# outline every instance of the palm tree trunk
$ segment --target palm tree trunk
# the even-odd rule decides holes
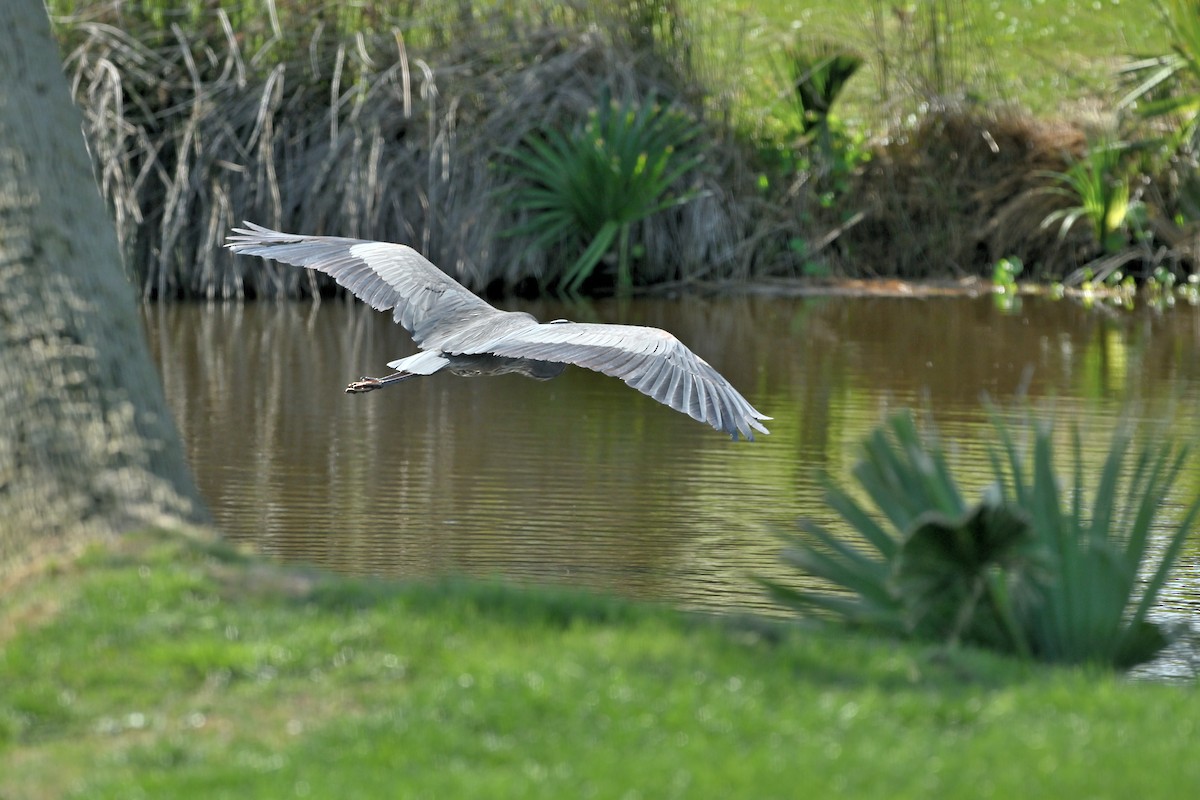
[[[149,524],[203,521],[206,516],[184,459],[180,442],[147,350],[133,291],[123,272],[115,233],[97,188],[81,132],[81,116],[72,103],[42,0],[5,0],[0,5],[0,165],[0,568],[22,554],[87,533],[111,533]]]

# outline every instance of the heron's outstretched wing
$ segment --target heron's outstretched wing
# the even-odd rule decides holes
[[[488,344],[487,351],[497,355],[570,363],[620,378],[632,387],[668,406],[736,437],[739,433],[752,440],[754,430],[769,433],[760,421],[772,419],[757,411],[724,377],[666,330],[639,326],[556,322],[519,329]]]
[[[404,245],[337,237],[287,234],[247,222],[245,228],[234,228],[225,245],[235,253],[258,256],[323,272],[377,310],[394,310],[393,319],[410,332],[418,345],[427,349],[439,349],[448,339],[492,338],[511,326],[504,324],[514,314],[496,309],[458,283],[413,249]],[[536,320],[521,313],[521,325],[532,325]],[[463,337],[469,331],[475,336]]]
[[[394,309],[394,320],[411,332],[419,347],[449,354],[484,354],[574,364],[618,377],[634,388],[679,411],[736,437],[739,433],[753,440],[753,431],[768,432],[759,420],[771,419],[754,409],[719,373],[665,330],[638,326],[562,323],[538,324],[531,315],[494,309],[408,246],[347,238],[286,234],[247,222],[245,228],[236,228],[225,244],[234,252],[258,256],[321,271],[377,310]]]

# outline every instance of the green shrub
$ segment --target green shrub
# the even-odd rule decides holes
[[[1048,422],[1032,426],[1032,462],[999,414],[992,421],[998,443],[989,453],[993,481],[977,504],[965,502],[934,433],[921,435],[910,412],[901,412],[867,438],[853,476],[875,509],[871,510],[846,489],[830,486],[826,501],[864,541],[857,546],[815,522],[803,523],[809,538],[794,535],[784,560],[841,590],[834,593],[765,582],[778,599],[804,611],[821,610],[850,623],[899,636],[975,644],[1026,657],[1058,663],[1097,663],[1123,668],[1152,659],[1168,642],[1170,632],[1147,617],[1200,510],[1200,498],[1191,503],[1163,542],[1151,549],[1151,535],[1158,509],[1178,478],[1187,457],[1186,448],[1168,443],[1146,443],[1134,454],[1131,429],[1123,423],[1112,436],[1090,507],[1086,507],[1081,436],[1077,425],[1072,428],[1069,479],[1056,471],[1053,430]]]
[[[1179,248],[1178,242],[1192,239],[1200,214],[1200,0],[1156,0],[1155,4],[1162,27],[1168,35],[1171,51],[1164,54],[1136,58],[1119,71],[1128,92],[1116,103],[1119,111],[1131,110],[1151,124],[1143,127],[1141,135],[1147,148],[1157,148],[1159,158],[1152,159],[1150,170],[1156,177],[1154,188],[1162,187],[1156,217],[1169,219],[1181,229],[1176,236],[1165,237],[1173,248],[1189,251],[1188,247]]]
[[[659,104],[653,97],[639,105],[629,101],[619,104],[606,97],[583,125],[566,135],[555,129],[537,130],[525,138],[519,148],[510,151],[503,168],[517,180],[503,192],[514,209],[528,217],[508,235],[530,237],[529,248],[557,249],[575,259],[552,283],[569,293],[576,292],[591,275],[602,259],[617,247],[617,288],[626,290],[632,286],[632,225],[668,208],[689,202],[698,195],[695,190],[673,191],[703,160],[694,146],[701,129],[688,114]]]
[[[860,167],[870,159],[870,153],[862,139],[849,132],[832,114],[833,105],[842,94],[847,84],[864,63],[862,57],[830,43],[798,41],[784,48],[781,63],[796,113],[802,148],[789,153],[790,167],[798,173],[807,173],[813,180],[811,185],[820,208],[842,210],[841,224],[857,212],[862,199],[852,201],[846,196],[851,190],[851,178]],[[807,254],[808,247],[797,250]]]
[[[1059,224],[1059,239],[1063,239],[1078,221],[1087,221],[1097,244],[1108,254],[1121,249],[1129,241],[1125,231],[1131,221],[1136,219],[1140,208],[1138,202],[1130,198],[1130,168],[1126,162],[1131,145],[1120,142],[1101,141],[1090,146],[1085,156],[1073,164],[1064,172],[1047,172],[1041,173],[1059,184],[1042,190],[1048,193],[1061,195],[1075,201],[1075,205],[1055,210],[1043,219],[1043,228]]]
[[[855,53],[845,52],[830,44],[822,43],[806,46],[801,41],[784,48],[783,57],[783,66],[792,91],[791,96],[796,105],[801,131],[805,134],[818,132],[827,127],[834,102],[841,94],[849,80],[856,74],[863,64],[863,59]]]
[[[998,259],[993,266],[992,284],[1001,293],[1010,293],[1017,290],[1017,278],[1024,270],[1023,260],[1016,257]]]
[[[1118,108],[1135,108],[1139,115],[1149,119],[1170,118],[1175,124],[1170,125],[1172,145],[1194,153],[1200,150],[1200,62],[1200,0],[1156,0],[1155,4],[1161,24],[1169,36],[1171,52],[1163,55],[1137,58],[1119,71],[1130,89],[1118,104]]]

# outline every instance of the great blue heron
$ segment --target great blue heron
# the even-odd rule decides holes
[[[387,364],[397,372],[381,378],[364,377],[345,388],[348,393],[367,392],[420,375],[429,375],[444,368],[461,375],[516,373],[541,379],[556,377],[570,363],[620,378],[632,387],[662,403],[737,438],[739,433],[752,440],[754,431],[769,433],[760,421],[772,419],[758,412],[724,377],[667,331],[651,327],[609,324],[583,324],[560,320],[540,324],[531,314],[498,310],[449,277],[415,250],[404,245],[338,237],[287,234],[247,222],[245,228],[234,228],[225,245],[236,253],[254,255],[323,272],[377,310],[394,310],[393,319],[411,333],[422,352]]]

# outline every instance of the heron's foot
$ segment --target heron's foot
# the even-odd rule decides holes
[[[365,393],[380,388],[385,384],[380,379],[369,377],[363,377],[356,381],[351,383],[345,388],[345,393]]]

